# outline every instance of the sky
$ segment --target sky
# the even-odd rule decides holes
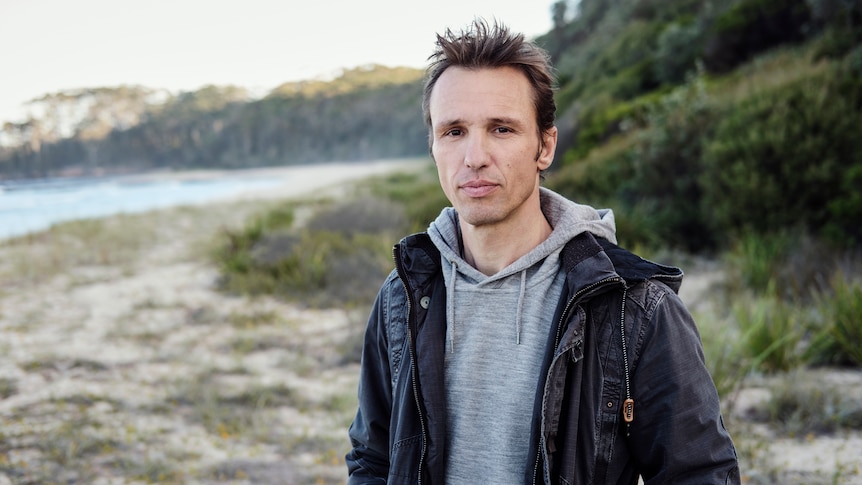
[[[177,92],[195,90],[208,84],[241,86],[263,93],[285,82],[331,77],[340,70],[368,64],[422,68],[433,49],[435,34],[449,28],[460,30],[477,17],[498,20],[530,38],[550,31],[552,0],[437,0],[419,3],[408,0],[133,0],[0,0],[0,121],[22,121],[27,113],[24,103],[43,94],[78,88],[140,85]]]

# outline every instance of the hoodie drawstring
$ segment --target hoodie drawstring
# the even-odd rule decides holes
[[[519,295],[517,307],[516,322],[516,344],[520,346],[520,339],[522,319],[523,307],[525,297],[526,285],[526,274],[527,272],[526,269],[521,272],[521,279]]]
[[[454,351],[455,329],[454,325],[455,319],[455,311],[454,298],[458,267],[456,261],[450,261],[450,271],[449,286],[447,289],[447,323],[448,351],[452,354]],[[527,281],[527,270],[521,270],[519,294],[517,305],[516,318],[516,344],[520,345],[520,339],[522,327],[522,318],[526,292]]]
[[[451,273],[450,282],[451,288],[447,288],[447,332],[449,343],[449,352],[454,353],[454,326],[455,310],[454,306],[455,294],[455,283],[457,279],[457,262],[453,260],[450,261],[451,269]]]

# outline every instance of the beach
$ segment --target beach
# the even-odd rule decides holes
[[[357,343],[363,333],[367,310],[315,309],[270,298],[226,294],[218,289],[219,269],[209,256],[220,231],[240,227],[256,214],[289,201],[349,196],[355,183],[366,177],[422,167],[414,161],[321,166],[281,187],[207,204],[123,215],[78,224],[0,244],[0,420],[0,485],[50,483],[115,484],[160,483],[232,484],[337,484],[347,479],[343,458],[350,446],[346,431],[355,412],[359,359]],[[745,416],[763,402],[763,391],[755,386],[741,394],[727,423],[748,428],[736,445],[757,470],[743,470],[746,483],[860,483],[859,432],[826,437],[778,438],[764,425],[749,426]],[[718,271],[687,272],[682,297],[695,308],[722,274]],[[829,374],[853,389],[862,383],[858,372]]]
[[[80,228],[34,235],[23,242],[0,245],[0,425],[0,483],[343,483],[346,472],[342,459],[349,446],[346,431],[355,409],[358,360],[345,358],[345,350],[363,330],[365,316],[342,310],[314,310],[272,299],[226,295],[217,289],[218,270],[206,254],[220,230],[239,227],[255,214],[284,201],[307,198],[338,197],[349,191],[353,181],[398,170],[416,170],[416,161],[312,166],[281,187],[203,206],[174,208],[80,223]]]

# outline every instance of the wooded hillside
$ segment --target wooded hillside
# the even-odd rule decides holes
[[[336,161],[366,160],[421,155],[427,151],[426,137],[421,118],[421,70],[370,66],[346,71],[332,82],[312,81],[282,84],[260,100],[250,100],[244,88],[212,86],[172,96],[140,86],[88,89],[50,94],[34,101],[46,115],[21,124],[5,123],[3,136],[12,146],[0,149],[0,179],[92,174],[160,169],[217,168],[240,168]]]
[[[560,73],[558,168],[548,185],[577,200],[618,210],[619,236],[630,243],[698,251],[720,248],[746,234],[808,234],[841,246],[862,243],[862,201],[859,190],[862,181],[862,0],[582,0],[572,21],[565,21],[566,3],[559,3],[554,30],[541,39],[553,54]]]

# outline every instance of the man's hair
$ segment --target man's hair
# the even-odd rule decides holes
[[[430,97],[436,82],[445,70],[454,66],[470,69],[513,67],[523,72],[531,84],[539,134],[547,133],[554,125],[556,107],[554,99],[554,82],[553,71],[547,52],[532,42],[526,41],[523,34],[513,34],[506,26],[496,22],[490,27],[484,19],[475,19],[469,28],[457,34],[448,28],[443,35],[437,34],[436,50],[428,59],[430,63],[427,69],[423,97],[423,111],[426,124],[431,129]],[[434,138],[429,134],[429,146]]]

